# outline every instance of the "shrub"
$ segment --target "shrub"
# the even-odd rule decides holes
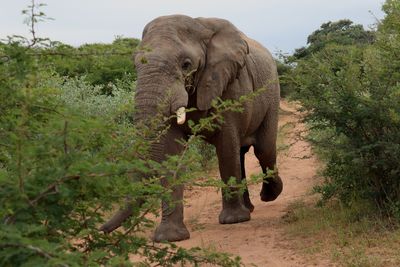
[[[284,98],[290,97],[294,90],[294,88],[292,88],[292,82],[288,81],[287,77],[290,77],[293,67],[285,60],[285,56],[282,55],[280,59],[276,60],[277,67],[277,71],[280,78],[280,95],[283,99]]]
[[[324,174],[326,178],[325,184],[316,189],[326,198],[337,196],[345,203],[351,205],[352,201],[359,199],[369,200],[386,215],[393,215],[400,219],[400,78],[400,60],[397,54],[400,47],[400,6],[399,1],[393,0],[385,2],[384,9],[386,16],[380,25],[376,34],[377,38],[375,43],[367,46],[330,44],[320,51],[314,53],[310,56],[296,61],[296,67],[293,71],[292,81],[297,87],[296,98],[301,101],[304,108],[307,112],[306,118],[314,130],[320,131],[312,139],[320,148],[327,164]]]
[[[59,42],[53,42],[47,47],[36,48],[35,52],[40,54],[39,63],[42,69],[49,69],[54,71],[61,76],[76,77],[80,77],[85,76],[86,81],[93,85],[103,85],[103,91],[107,93],[112,89],[107,86],[114,83],[118,80],[128,79],[132,80],[136,79],[136,73],[132,58],[133,52],[139,44],[139,40],[135,39],[118,37],[112,44],[86,44],[76,48]]]
[[[178,159],[187,167],[181,170],[181,164],[177,164],[178,157],[171,157],[161,164],[147,160],[147,148],[151,141],[148,137],[153,135],[153,129],[132,124],[130,117],[134,109],[132,88],[122,81],[117,85],[111,84],[108,96],[101,94],[102,87],[89,84],[84,78],[62,78],[57,75],[49,75],[47,71],[42,69],[34,52],[18,41],[12,40],[0,48],[0,169],[0,219],[0,266],[82,266],[105,265],[131,266],[130,255],[137,254],[142,256],[140,262],[145,265],[156,264],[169,267],[177,263],[198,265],[202,263],[211,263],[222,266],[240,266],[240,259],[211,250],[196,248],[186,250],[171,244],[156,246],[143,237],[143,231],[153,226],[153,222],[145,217],[149,213],[158,214],[160,199],[169,199],[169,188],[162,187],[159,182],[161,176],[169,177],[172,186],[189,181],[197,167],[198,154],[187,151]],[[98,228],[104,221],[103,217],[115,209],[115,205],[124,205],[126,195],[134,199],[145,199],[144,205],[134,207],[134,216],[124,224],[124,230],[105,235],[99,232]],[[179,171],[183,174],[179,179],[170,175]],[[186,144],[188,148],[195,138],[191,138]]]

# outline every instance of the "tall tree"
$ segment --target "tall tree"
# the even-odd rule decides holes
[[[334,22],[330,21],[321,25],[319,29],[313,32],[307,39],[307,46],[296,49],[293,55],[293,60],[294,60],[306,57],[316,52],[320,51],[329,44],[350,45],[364,45],[373,43],[375,39],[375,35],[373,31],[365,30],[363,26],[359,24],[355,24],[350,20],[345,19]]]

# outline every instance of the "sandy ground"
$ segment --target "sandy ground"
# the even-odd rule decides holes
[[[280,132],[278,144],[278,170],[284,184],[283,191],[276,201],[266,203],[260,200],[259,193],[261,189],[261,184],[251,185],[249,189],[252,203],[255,207],[250,221],[237,224],[225,225],[218,224],[218,216],[221,209],[221,194],[214,188],[193,188],[185,190],[185,223],[191,234],[191,239],[175,243],[179,246],[189,248],[197,246],[207,248],[211,247],[219,251],[239,255],[246,266],[273,267],[335,266],[322,257],[313,257],[312,261],[304,255],[299,254],[292,245],[293,241],[285,233],[285,222],[282,217],[286,214],[288,206],[297,200],[305,201],[312,200],[311,189],[319,180],[317,176],[318,162],[312,153],[310,145],[298,136],[304,134],[305,126],[301,122],[301,115],[292,104],[282,101],[279,121]],[[252,174],[259,174],[261,169],[251,149],[246,155],[246,173],[248,177]],[[142,258],[132,254],[131,258],[134,262]],[[218,179],[219,174],[216,170],[213,176]],[[149,238],[153,233],[148,232]]]
[[[185,222],[191,233],[191,239],[176,243],[177,245],[188,248],[193,246],[208,247],[212,246],[218,250],[240,255],[245,265],[269,266],[273,267],[298,266],[327,266],[331,264],[316,259],[311,263],[306,261],[303,257],[291,249],[291,241],[283,235],[284,222],[282,218],[289,204],[299,198],[307,200],[311,189],[316,181],[316,172],[318,165],[316,158],[311,154],[310,145],[306,142],[298,139],[298,135],[304,131],[304,125],[300,122],[301,116],[291,104],[281,102],[280,127],[284,127],[287,134],[280,142],[288,146],[279,152],[278,165],[280,175],[284,183],[284,190],[278,199],[273,202],[265,203],[260,200],[259,195],[261,184],[249,186],[252,203],[256,206],[251,216],[251,220],[243,223],[228,225],[222,225],[218,223],[218,216],[221,209],[221,195],[213,188],[203,188],[188,190],[185,194]],[[246,156],[246,172],[248,176],[261,172],[258,162],[251,149]]]

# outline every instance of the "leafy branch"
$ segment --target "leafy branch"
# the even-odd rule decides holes
[[[0,244],[0,248],[4,249],[9,248],[19,248],[26,249],[40,256],[49,260],[56,258],[56,256],[49,252],[47,252],[40,248],[32,245],[28,245],[19,243],[3,243],[5,244]],[[60,264],[60,266],[66,267],[70,267],[69,266],[68,264]]]

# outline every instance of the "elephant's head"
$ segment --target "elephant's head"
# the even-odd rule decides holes
[[[239,69],[244,65],[245,57],[248,52],[248,46],[241,33],[228,21],[217,19],[193,18],[181,15],[160,17],[150,22],[145,28],[143,32],[141,47],[135,55],[135,63],[138,76],[137,89],[135,97],[137,109],[137,117],[141,120],[145,120],[154,115],[162,105],[164,115],[168,116],[177,113],[177,123],[182,125],[185,121],[185,114],[184,110],[188,105],[189,94],[195,96],[195,107],[203,111],[211,108],[211,101],[222,94],[228,83],[235,78]]]

